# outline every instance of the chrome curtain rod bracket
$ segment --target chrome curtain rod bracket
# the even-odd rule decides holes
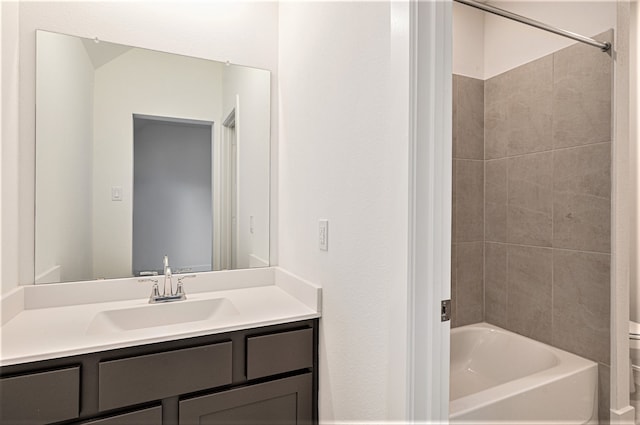
[[[509,19],[540,29],[550,32],[599,48],[605,53],[611,49],[611,43],[607,42],[601,42],[585,36],[568,31],[556,28],[546,24],[517,14],[492,6],[472,0],[453,0],[459,3],[472,7]]]

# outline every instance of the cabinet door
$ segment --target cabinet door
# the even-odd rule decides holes
[[[196,424],[203,425],[240,424],[271,425],[299,425],[312,423],[312,373],[305,374],[249,386],[181,401],[179,409],[180,425],[187,425]]]

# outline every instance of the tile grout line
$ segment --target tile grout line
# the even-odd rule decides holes
[[[575,146],[555,148],[555,147],[549,149],[513,155],[507,155],[497,158],[485,158],[485,161],[496,161],[504,159],[521,157],[529,155],[539,154],[552,152],[557,151],[562,151],[575,149],[579,149],[598,145],[611,144],[611,141],[603,141],[601,142],[589,143],[581,145]]]
[[[487,97],[486,92],[486,80],[482,79],[482,121],[483,125],[482,130],[482,148],[483,170],[483,217],[483,321],[488,323],[487,316],[487,309],[486,294],[487,290],[486,273],[487,266],[486,261],[486,196],[487,178],[486,167],[487,163],[486,158],[486,100]]]
[[[482,105],[483,130],[482,135],[483,169],[483,246],[482,244],[483,251],[483,321],[487,323],[487,311],[486,294],[487,290],[486,273],[487,266],[486,261],[486,209],[487,175],[486,168],[487,164],[486,157],[486,100],[487,97],[486,92],[486,80],[482,80],[482,92],[483,96]]]
[[[458,204],[457,199],[453,195],[458,193],[457,189],[458,183],[458,168],[456,162],[456,151],[455,147],[457,140],[457,121],[458,117],[457,104],[457,93],[458,85],[455,79],[455,73],[451,78],[451,107],[451,156],[452,160],[451,187],[452,191],[451,196],[451,207],[452,233],[456,236],[451,238],[451,250],[449,256],[451,262],[453,263],[451,267],[451,276],[449,280],[449,298],[453,301],[451,307],[450,327],[452,329],[458,315],[458,299],[457,295],[458,289],[458,221],[456,217],[458,214]],[[455,286],[452,284],[455,274]],[[455,215],[453,212],[455,206]],[[455,116],[453,113],[455,109]]]
[[[551,185],[551,246],[554,247],[555,233],[555,182],[556,175],[555,170],[555,156],[556,156],[554,131],[556,123],[555,114],[555,101],[554,103],[556,88],[556,53],[554,52],[552,56],[552,67],[551,92],[552,96],[551,109],[551,144],[552,148],[551,155],[551,175],[552,173]],[[555,327],[554,325],[555,307],[554,299],[555,295],[555,256],[552,248],[551,255],[551,304],[550,308],[551,314],[550,342],[552,346],[554,342]]]
[[[574,252],[577,253],[590,254],[605,255],[609,256],[613,255],[609,252],[592,251],[576,249],[555,247],[551,246],[546,246],[532,245],[513,243],[509,242],[495,241],[485,241],[488,243],[492,243],[504,245],[510,245],[522,247],[538,248],[543,249],[548,249],[560,251]]]
[[[509,294],[510,284],[509,270],[510,250],[508,245],[504,248],[506,252],[505,259],[505,324],[509,330],[511,329],[510,322]],[[509,179],[510,161],[508,157],[506,158],[505,183],[505,199],[506,203],[505,226],[505,237],[508,242],[509,238]]]
[[[486,251],[485,247],[486,231],[486,188],[487,184],[486,171],[486,161],[483,160],[483,190],[482,203],[483,213],[482,212],[483,221],[482,253],[482,304],[483,302],[482,317],[483,321],[486,322],[486,261]],[[483,124],[483,151],[484,149],[484,122]],[[484,97],[483,99],[483,117],[484,115]],[[483,84],[483,94],[484,92],[484,82]]]
[[[487,293],[486,270],[486,246],[485,242],[486,238],[486,214],[487,216],[486,205],[487,179],[485,153],[485,129],[486,125],[485,112],[485,99],[486,95],[485,92],[486,82],[482,79],[482,152],[483,174],[483,194],[482,198],[483,218],[482,254],[482,300],[483,304],[482,317],[483,322],[487,322]]]
[[[482,80],[482,90],[482,174],[483,178],[482,215],[482,226],[483,230],[482,241],[482,321],[487,322],[486,288],[486,251],[485,247],[486,231],[486,187],[487,183],[486,172],[485,149],[485,124],[486,120],[485,115],[485,90],[486,84],[484,80]]]
[[[458,265],[457,256],[458,240],[459,236],[458,231],[458,221],[456,217],[454,226],[455,228],[456,242],[455,249],[455,291],[451,295],[454,299],[455,303],[453,306],[453,313],[451,316],[452,323],[455,318],[456,326],[460,315],[460,310],[458,307],[459,296],[458,298]],[[453,93],[456,108],[455,121],[453,124],[456,134],[455,145],[458,145],[458,117],[459,113],[458,108],[458,95],[459,81],[455,81],[455,93]],[[456,192],[456,197],[452,200],[455,204],[456,216],[458,213],[458,205],[457,198],[459,194],[457,185],[458,181],[458,164],[456,163],[457,159],[454,159],[455,171],[452,177],[454,181]],[[456,151],[455,147],[452,142],[452,157],[453,155],[453,151]]]

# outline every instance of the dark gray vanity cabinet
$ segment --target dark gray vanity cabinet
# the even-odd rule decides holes
[[[318,353],[318,319],[302,321],[107,351],[4,367],[0,368],[0,424],[167,425],[202,424],[289,425],[317,423]]]

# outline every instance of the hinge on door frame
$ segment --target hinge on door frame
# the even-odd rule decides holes
[[[449,321],[450,320],[451,310],[451,299],[441,300],[441,322]]]

